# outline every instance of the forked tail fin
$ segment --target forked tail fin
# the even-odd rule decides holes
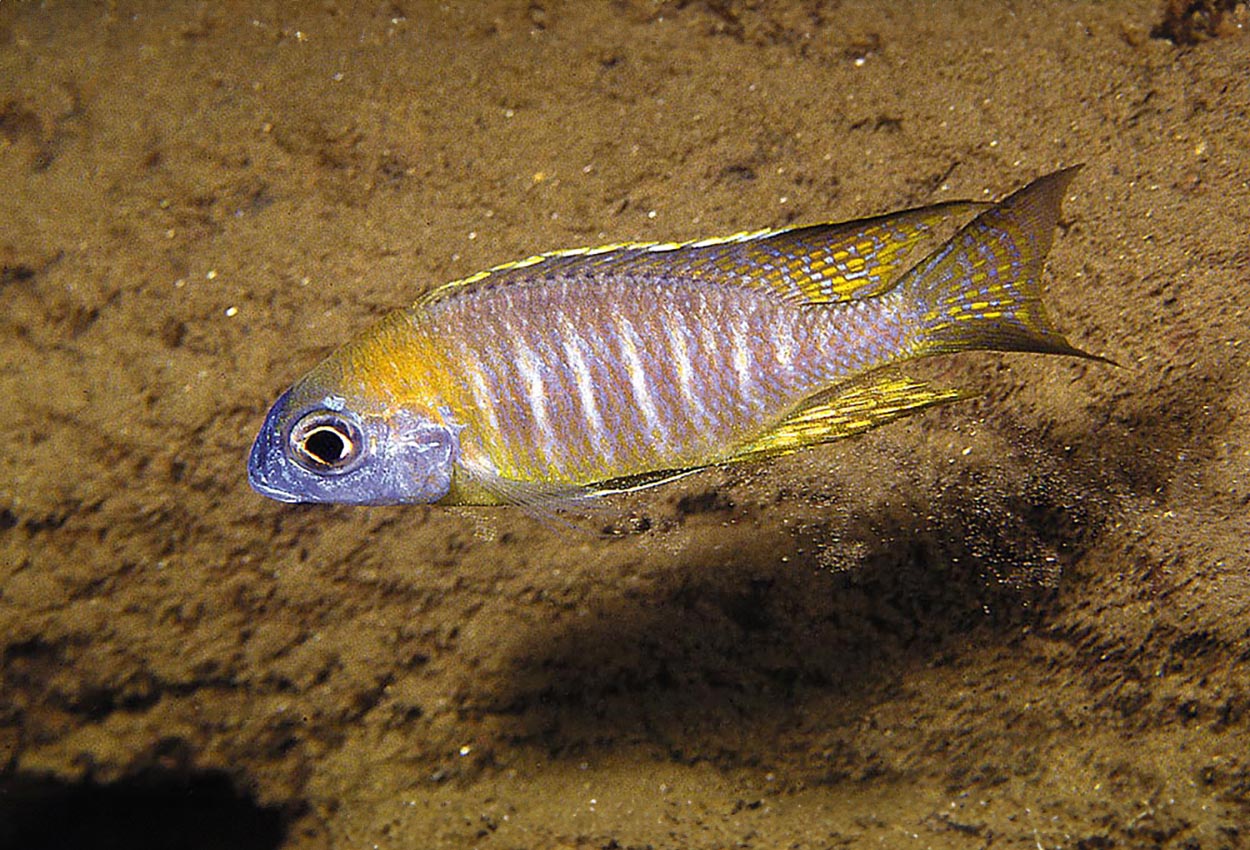
[[[919,356],[975,349],[1045,352],[1103,359],[1075,348],[1051,323],[1041,300],[1040,282],[1044,260],[1050,248],[1064,193],[1081,166],[1076,166],[1041,177],[979,215],[937,251],[907,273],[898,286],[919,312],[921,329],[914,352]]]

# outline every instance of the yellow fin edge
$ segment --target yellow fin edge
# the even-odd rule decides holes
[[[776,427],[741,448],[727,460],[733,462],[752,460],[789,454],[804,448],[856,435],[933,406],[965,399],[973,395],[964,391],[936,388],[926,383],[896,374],[890,374],[855,383],[818,396],[809,404],[792,413]]]

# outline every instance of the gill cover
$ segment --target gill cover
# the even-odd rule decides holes
[[[387,417],[362,415],[354,411],[342,398],[331,395],[311,404],[295,405],[290,389],[273,404],[252,447],[248,463],[249,484],[260,494],[287,503],[333,503],[366,505],[437,502],[450,491],[454,463],[459,457],[459,426],[440,423],[401,410]]]

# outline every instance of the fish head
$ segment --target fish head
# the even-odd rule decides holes
[[[386,410],[373,405],[352,403],[349,399],[330,393],[311,393],[299,385],[284,393],[270,408],[247,461],[250,486],[264,496],[287,503],[328,503],[366,505],[436,502],[449,493],[454,465],[459,457],[461,428],[440,412],[424,415],[408,409]]]

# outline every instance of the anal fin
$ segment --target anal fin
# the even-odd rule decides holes
[[[733,462],[752,460],[788,454],[804,448],[856,435],[930,407],[966,398],[971,394],[957,390],[941,389],[890,371],[883,371],[816,396],[785,419],[776,427],[744,446],[726,461]]]

